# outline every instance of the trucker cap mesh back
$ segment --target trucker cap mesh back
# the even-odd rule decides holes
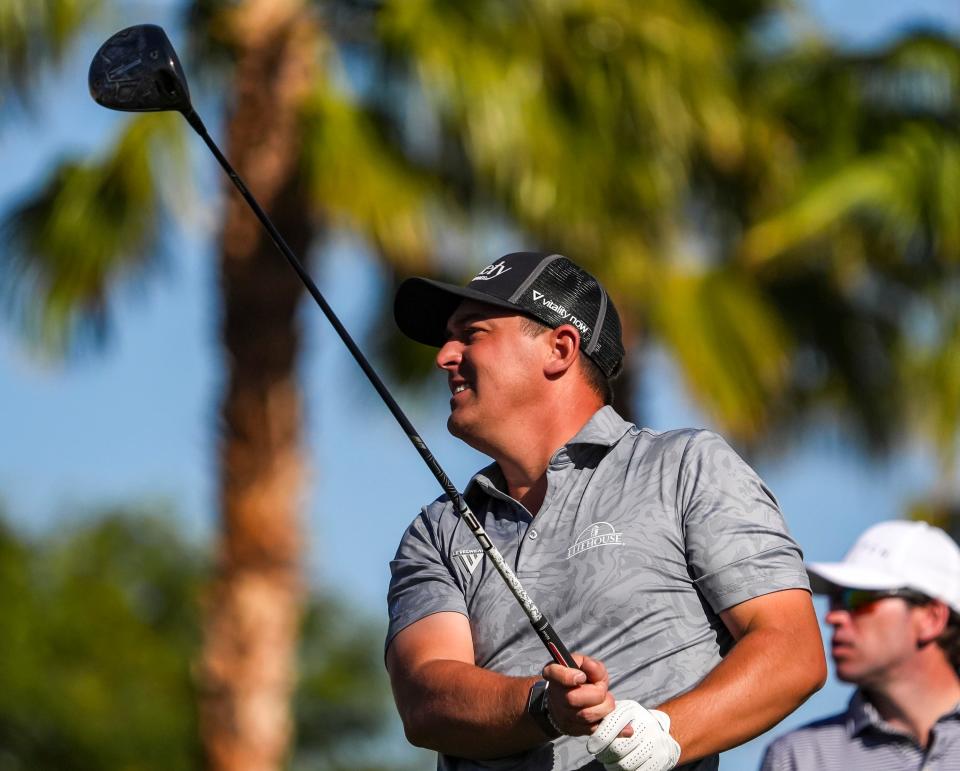
[[[620,340],[621,331],[618,317],[612,303],[608,303],[604,290],[594,278],[564,257],[558,256],[542,265],[540,272],[521,287],[521,296],[512,299],[531,314],[553,327],[566,323],[572,324],[580,331],[582,350],[596,362],[607,376],[616,375],[623,352]]]

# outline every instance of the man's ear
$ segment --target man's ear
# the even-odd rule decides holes
[[[556,377],[565,373],[577,359],[579,354],[580,338],[579,333],[575,327],[567,324],[551,330],[550,335],[551,351],[544,370],[549,377]]]
[[[934,600],[916,608],[915,621],[918,643],[922,646],[934,641],[944,632],[949,621],[950,609],[946,604],[938,600]]]

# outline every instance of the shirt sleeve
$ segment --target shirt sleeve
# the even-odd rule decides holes
[[[388,630],[385,644],[387,648],[395,635],[409,625],[427,616],[438,612],[451,611],[467,615],[465,596],[454,571],[450,569],[439,535],[437,524],[430,517],[431,507],[423,510],[404,533],[394,559],[390,563],[391,578],[388,591]]]
[[[790,535],[776,499],[760,478],[719,435],[706,431],[697,431],[688,439],[680,466],[677,501],[684,535],[687,562],[692,578],[714,611],[718,612],[755,597],[785,589],[800,588],[810,590],[800,548]]]

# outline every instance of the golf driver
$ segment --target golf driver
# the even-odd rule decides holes
[[[155,25],[144,24],[123,29],[109,38],[95,54],[89,70],[89,86],[92,97],[99,104],[110,109],[134,112],[179,111],[204,141],[267,231],[273,242],[294,269],[339,336],[436,478],[523,609],[535,631],[556,663],[570,667],[576,666],[572,656],[557,636],[551,625],[534,603],[453,484],[322,295],[305,269],[210,136],[191,103],[186,79],[175,51],[163,29]]]

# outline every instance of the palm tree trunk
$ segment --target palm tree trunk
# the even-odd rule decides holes
[[[303,593],[299,508],[303,491],[303,464],[300,431],[302,409],[296,369],[300,343],[296,312],[303,288],[239,196],[234,192],[228,196],[221,243],[220,284],[223,305],[222,338],[228,375],[222,406],[222,442],[220,454],[221,523],[217,571],[206,608],[204,647],[200,664],[201,734],[208,767],[220,771],[267,771],[282,767],[292,738],[291,696],[295,680],[295,655]],[[313,29],[299,3],[256,0],[233,9],[230,19],[237,55],[233,112],[228,125],[228,156],[295,252],[303,256],[311,240],[310,219],[298,167],[300,143],[298,111],[315,65]]]

